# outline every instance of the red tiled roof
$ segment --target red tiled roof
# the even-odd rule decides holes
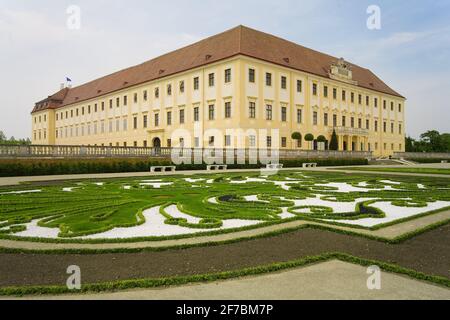
[[[67,90],[61,90],[51,97],[55,97],[54,101],[62,99],[58,106],[59,107],[90,99],[129,87],[209,64],[241,54],[247,56],[290,68],[329,78],[328,72],[331,64],[336,62],[338,58],[304,47],[272,35],[242,26],[238,26],[232,29],[205,39],[193,44],[158,57],[138,65],[111,74]],[[358,81],[358,86],[403,98],[400,94],[389,87],[369,70],[350,63],[353,74],[353,80]]]

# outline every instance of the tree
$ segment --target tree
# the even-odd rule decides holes
[[[420,135],[420,139],[424,142],[425,142],[427,146],[425,151],[434,152],[438,152],[442,150],[443,149],[441,136],[439,132],[435,130],[429,130],[424,133]]]
[[[406,137],[405,138],[405,151],[408,152],[416,152],[416,148],[415,145],[416,141],[412,138],[408,136]]]
[[[301,141],[302,137],[300,133],[298,132],[293,132],[291,136],[292,139],[297,141],[297,147],[300,147],[301,145]]]
[[[330,142],[329,146],[329,150],[334,150],[334,151],[338,150],[338,140],[337,135],[334,129],[333,131]]]
[[[307,141],[310,142],[310,150],[311,148],[311,141],[315,140],[314,139],[314,137],[311,133],[307,133],[309,134],[306,134],[304,138],[306,142]]]
[[[0,142],[5,142],[3,141],[7,140],[7,138],[5,134],[4,135],[3,131],[0,130]]]

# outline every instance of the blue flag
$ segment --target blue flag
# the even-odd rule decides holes
[[[67,77],[66,77],[66,81],[69,82],[73,81],[69,78]]]

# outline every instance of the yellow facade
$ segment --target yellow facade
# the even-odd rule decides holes
[[[300,132],[303,138],[310,132],[316,139],[321,134],[329,141],[334,128],[339,138],[339,150],[372,151],[375,156],[389,156],[395,151],[404,151],[405,99],[363,88],[351,83],[306,73],[242,55],[238,56],[92,99],[55,109],[48,109],[32,113],[32,144],[80,145],[147,146],[225,147],[267,146],[267,136],[258,130],[263,129],[269,130],[267,134],[272,137],[272,146],[289,149],[323,149],[327,145],[301,140],[301,145],[291,138],[292,132]],[[247,131],[245,145],[239,145],[236,137],[226,132],[231,129]],[[279,129],[278,136],[273,133],[270,129]],[[286,81],[286,87],[282,88],[282,76]],[[193,87],[197,77],[198,89]],[[266,83],[270,73],[271,84]],[[256,133],[256,143],[253,137],[253,129]],[[214,78],[210,86],[211,74]],[[211,109],[214,115],[210,120]]]

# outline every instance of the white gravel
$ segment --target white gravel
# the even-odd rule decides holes
[[[401,207],[392,205],[391,202],[381,201],[370,205],[370,206],[378,208],[382,210],[386,213],[386,217],[382,218],[366,218],[355,220],[338,220],[338,222],[343,223],[362,226],[371,227],[380,224],[389,222],[403,218],[409,217],[430,211],[443,208],[450,205],[450,201],[438,201],[430,203],[425,207]]]
[[[152,186],[154,188],[161,188],[161,186],[173,185],[172,184],[174,183],[170,182],[143,182],[139,184],[142,186]]]
[[[20,194],[33,193],[42,192],[42,190],[37,190],[37,189],[35,190],[30,190],[16,191],[4,192],[0,193],[1,194]]]

